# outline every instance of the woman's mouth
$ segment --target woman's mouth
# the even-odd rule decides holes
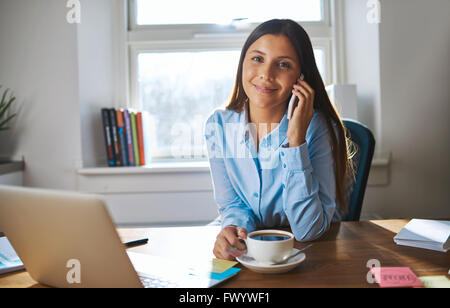
[[[276,88],[272,88],[264,86],[254,85],[256,89],[259,93],[266,94],[270,94],[276,91],[277,90]]]

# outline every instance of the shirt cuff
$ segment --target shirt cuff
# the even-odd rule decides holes
[[[247,230],[247,234],[248,234],[256,230],[256,228],[253,223],[250,222],[249,219],[239,219],[235,217],[222,217],[221,227],[222,229],[228,226],[233,225],[237,227],[243,228]]]
[[[288,171],[304,171],[311,168],[311,164],[310,159],[308,147],[306,142],[301,145],[297,147],[283,147],[280,149],[280,153],[282,168]]]

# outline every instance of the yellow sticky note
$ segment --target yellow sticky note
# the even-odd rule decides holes
[[[426,288],[450,288],[450,281],[446,276],[442,275],[438,276],[426,276],[418,277]]]
[[[211,272],[215,273],[220,274],[237,264],[239,263],[237,262],[220,259],[213,259],[212,261],[213,267],[212,265],[212,270]]]

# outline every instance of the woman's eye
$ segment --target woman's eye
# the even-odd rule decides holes
[[[252,58],[252,60],[258,62],[262,62],[262,58],[258,56],[256,56]]]
[[[279,65],[279,67],[289,69],[291,67],[289,63],[285,62],[280,62]]]

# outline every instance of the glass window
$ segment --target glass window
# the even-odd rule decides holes
[[[314,54],[316,62],[317,67],[324,81],[325,84],[327,79],[326,72],[326,66],[325,53],[324,49],[320,48],[314,48]]]
[[[231,0],[223,1],[201,0],[166,0],[162,1],[150,0],[136,0],[137,16],[136,23],[139,25],[164,25],[187,24],[227,24],[234,20],[244,19],[250,22],[261,22],[275,18],[286,18],[298,21],[319,21],[323,20],[322,0],[277,0],[275,6],[273,0]]]
[[[235,78],[240,54],[240,50],[230,50],[228,51],[200,51],[151,53],[140,53],[138,57],[138,81],[139,101],[142,109],[149,112],[154,122],[155,131],[152,151],[153,157],[168,158],[200,158],[206,155],[203,145],[203,124],[209,114],[218,106],[225,105],[231,94]]]
[[[203,125],[209,115],[215,108],[226,105],[233,89],[241,50],[223,50],[221,51],[185,51],[163,52],[142,52],[137,55],[138,78],[137,82],[139,106],[143,110],[148,112],[152,121],[154,130],[151,134],[152,156],[155,160],[174,159],[180,160],[187,159],[206,159],[206,149],[203,138]],[[325,67],[325,55],[323,49],[314,50],[319,71],[323,74]]]

